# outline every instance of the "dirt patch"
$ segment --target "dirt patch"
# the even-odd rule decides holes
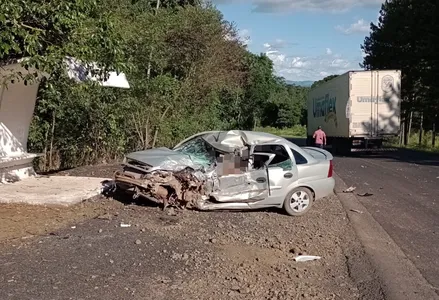
[[[61,206],[48,206],[17,204],[0,204],[0,232],[0,244],[13,240],[25,240],[36,236],[49,234],[61,228],[63,228],[73,223],[82,222],[106,213],[113,213],[123,205],[119,202],[111,201],[101,196],[99,196],[83,203],[69,207]]]
[[[100,165],[94,165],[86,166],[65,170],[58,172],[50,174],[50,175],[63,176],[82,176],[91,177],[108,178],[112,178],[113,174],[117,171],[122,171],[121,164],[104,164]]]

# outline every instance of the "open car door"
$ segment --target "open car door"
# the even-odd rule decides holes
[[[270,160],[274,155],[257,153],[259,155],[250,155],[250,159],[247,161],[248,165],[248,171],[240,174],[231,174],[218,177],[219,189],[211,194],[219,202],[253,202],[263,200],[267,198],[269,194],[268,173],[266,166],[266,162]]]
[[[269,192],[270,204],[277,205],[284,201],[285,197],[292,188],[298,179],[298,170],[291,149],[284,144],[274,143],[265,143],[263,144],[255,145],[252,150],[254,156],[261,155],[270,155],[270,159],[266,162],[269,185]]]

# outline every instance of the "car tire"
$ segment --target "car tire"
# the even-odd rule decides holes
[[[305,214],[309,211],[313,204],[314,200],[314,196],[312,192],[309,188],[303,187],[297,187],[288,193],[284,201],[283,207],[287,214],[291,216],[301,216]],[[307,205],[303,208],[304,203]]]

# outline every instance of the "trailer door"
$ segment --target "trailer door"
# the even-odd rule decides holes
[[[375,73],[376,79],[376,90],[374,106],[373,118],[375,126],[375,134],[380,136],[389,135],[398,135],[400,128],[400,80],[401,76],[399,71],[379,71]]]
[[[351,136],[373,137],[390,134],[397,134],[399,130],[399,91],[400,73],[397,71],[364,71],[362,72],[352,72],[350,83],[351,123],[350,132]]]

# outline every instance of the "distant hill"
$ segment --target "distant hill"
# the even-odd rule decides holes
[[[313,81],[294,81],[286,80],[287,85],[288,84],[292,84],[297,86],[310,87],[311,87],[311,85],[315,82]]]

